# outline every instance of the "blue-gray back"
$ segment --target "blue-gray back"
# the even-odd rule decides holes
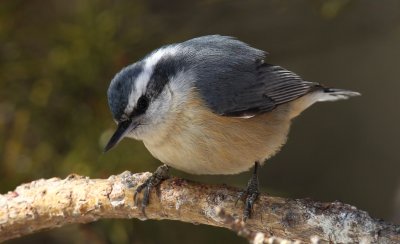
[[[192,71],[194,70],[197,78],[195,84],[206,103],[213,111],[221,115],[232,116],[248,116],[270,111],[279,105],[295,99],[309,92],[317,84],[304,81],[297,75],[278,66],[271,65],[264,62],[266,52],[253,48],[242,42],[230,37],[214,35],[197,38],[181,43],[183,54],[186,58],[186,62]]]

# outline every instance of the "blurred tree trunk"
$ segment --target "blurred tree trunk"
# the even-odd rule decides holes
[[[135,206],[133,199],[133,193],[136,187],[149,177],[150,173],[132,174],[128,171],[116,176],[112,176],[107,179],[91,179],[73,174],[64,179],[55,178],[38,180],[19,186],[15,190],[0,196],[0,242],[46,229],[58,227],[72,223],[87,223],[103,218],[172,219],[192,223],[198,223],[228,228],[232,229],[253,242],[279,241],[285,239],[293,241],[316,242],[333,242],[396,243],[400,243],[400,227],[371,218],[367,213],[349,205],[338,202],[328,203],[321,203],[308,200],[294,200],[268,196],[261,194],[254,207],[254,215],[245,223],[238,220],[242,216],[243,203],[235,204],[239,189],[218,185],[208,185],[191,182],[182,179],[174,178],[164,181],[157,190],[152,192],[149,205],[144,213],[140,208]]]

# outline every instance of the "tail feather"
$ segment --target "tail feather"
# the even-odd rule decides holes
[[[299,115],[303,111],[310,106],[316,102],[329,101],[334,101],[346,99],[356,96],[360,96],[360,93],[343,89],[326,88],[319,85],[314,88],[314,90],[307,94],[291,102],[290,117],[293,118]]]
[[[358,96],[362,95],[358,92],[343,89],[327,88],[323,88],[322,93],[320,93],[317,100],[318,102],[323,101],[333,101],[347,99],[351,97]]]

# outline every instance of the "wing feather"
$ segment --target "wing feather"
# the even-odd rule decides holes
[[[221,115],[247,118],[257,114],[271,111],[278,106],[298,98],[306,94],[318,85],[318,83],[308,82],[303,80],[296,74],[278,66],[262,63],[258,68],[258,73],[255,81],[250,80],[241,82],[246,82],[250,85],[247,88],[243,89],[236,95],[239,99],[234,99],[234,102],[223,108]]]
[[[215,35],[196,38],[180,44],[185,49],[186,62],[193,67],[191,71],[196,70],[196,86],[200,94],[208,106],[216,113],[221,115],[248,118],[258,114],[268,112],[280,105],[289,102],[302,96],[314,89],[319,84],[305,81],[296,74],[278,66],[264,63],[266,52],[253,48],[246,44],[233,38]]]

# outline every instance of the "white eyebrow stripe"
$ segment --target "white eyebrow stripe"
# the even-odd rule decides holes
[[[178,44],[173,46],[168,46],[157,50],[150,54],[144,61],[143,69],[142,71],[134,83],[135,85],[135,89],[133,89],[129,96],[128,106],[125,109],[125,113],[128,114],[133,110],[133,107],[136,103],[140,96],[146,92],[146,88],[153,73],[155,65],[158,63],[161,58],[167,56],[176,54],[178,49]]]

